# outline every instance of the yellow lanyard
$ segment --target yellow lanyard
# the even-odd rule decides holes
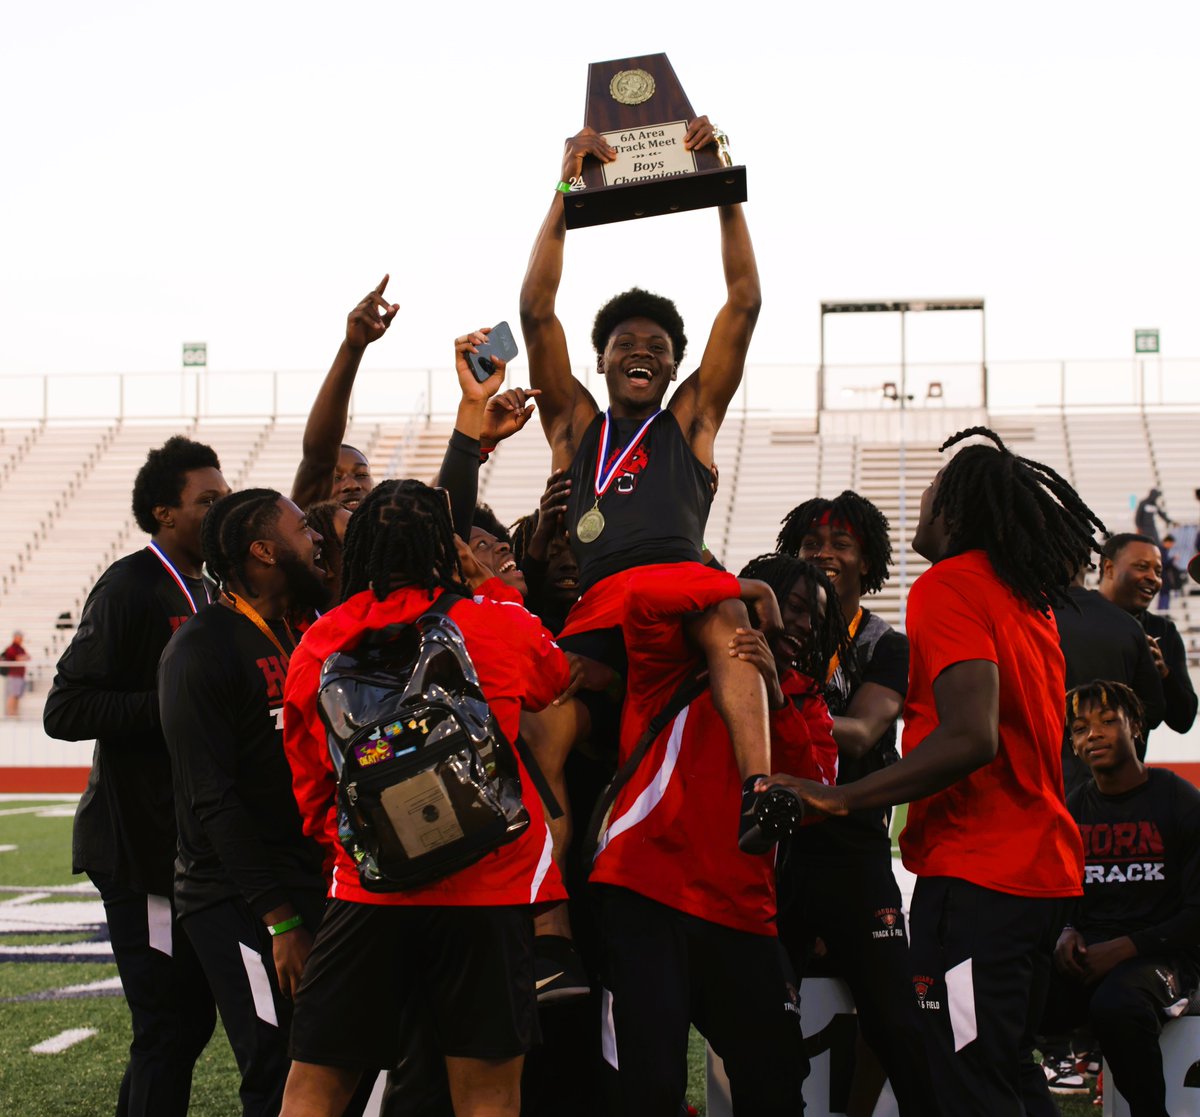
[[[863,614],[863,610],[860,606],[848,627],[848,637],[847,646],[853,645]],[[839,668],[840,662],[839,654],[835,652],[828,669],[826,683],[830,683]]]
[[[224,595],[226,599],[237,611],[251,620],[279,651],[285,667],[290,660],[290,653],[284,649],[278,638],[258,612],[246,601],[230,591],[225,591]],[[283,621],[284,627],[294,651],[297,643],[289,623],[285,617]]]

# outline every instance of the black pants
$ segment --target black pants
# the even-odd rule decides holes
[[[1041,1029],[1048,1036],[1056,1036],[1086,1025],[1098,1042],[1109,1065],[1113,1082],[1128,1101],[1132,1117],[1167,1117],[1164,1076],[1159,1039],[1164,1023],[1177,1012],[1179,1003],[1196,989],[1197,973],[1191,962],[1180,958],[1152,959],[1138,957],[1119,964],[1094,986],[1083,986],[1054,971]]]
[[[794,1117],[803,1110],[802,1085],[807,1073],[797,991],[786,955],[776,938],[731,929],[683,913],[623,888],[599,885],[605,950],[604,985],[610,993],[622,1117],[678,1117],[686,1093],[688,1024],[694,1023],[723,1061],[729,1078],[734,1112],[745,1117]]]
[[[1064,900],[1012,896],[946,876],[918,879],[911,910],[913,984],[936,1097],[944,1116],[1018,1117],[1044,1094],[1044,1076],[1030,1057],[1046,994],[1051,952],[1063,922]]]
[[[265,927],[241,899],[230,899],[182,917],[181,925],[192,942],[211,987],[241,1075],[239,1093],[244,1117],[275,1117],[279,1112],[289,1066],[288,1045],[292,1006],[279,990],[272,952],[271,939]],[[323,899],[318,895],[299,907],[312,934],[320,922]]]
[[[780,892],[788,898],[779,915],[779,935],[799,976],[807,976],[814,941],[819,937],[828,949],[821,970],[845,980],[854,999],[861,1033],[888,1075],[902,1117],[926,1117],[932,1089],[913,990],[911,966],[900,893],[892,869],[890,852],[883,850],[884,855],[806,860],[791,858],[781,871]]]
[[[181,934],[169,899],[131,890],[108,879],[92,875],[92,879],[103,899],[113,952],[132,1020],[133,1040],[117,1103],[117,1117],[182,1117],[187,1113],[194,1064],[211,1036],[216,1021],[213,998],[199,962],[186,935]]]

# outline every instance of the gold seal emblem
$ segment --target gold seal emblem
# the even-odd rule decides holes
[[[609,89],[611,97],[619,103],[632,106],[641,104],[649,100],[655,93],[655,81],[651,74],[641,69],[619,71],[611,80]]]

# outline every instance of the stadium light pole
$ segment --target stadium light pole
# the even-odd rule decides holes
[[[900,542],[898,570],[900,585],[900,626],[904,629],[908,581],[908,559],[906,489],[906,411],[910,398],[907,390],[906,315],[910,313],[941,311],[978,311],[981,315],[981,347],[980,380],[981,406],[986,410],[988,406],[988,375],[986,357],[986,314],[984,298],[936,298],[920,300],[823,301],[820,305],[820,363],[818,377],[818,430],[826,401],[825,320],[826,314],[865,313],[898,313],[900,317],[899,424],[899,458],[898,481]]]

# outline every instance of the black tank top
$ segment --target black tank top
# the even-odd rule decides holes
[[[712,500],[711,473],[693,454],[674,415],[664,409],[649,426],[638,449],[634,451],[598,503],[605,522],[601,535],[590,543],[582,543],[575,534],[578,521],[596,503],[595,478],[604,414],[597,415],[584,434],[569,471],[572,485],[567,521],[572,549],[579,564],[581,594],[609,575],[640,565],[702,560],[703,536]],[[614,463],[645,420],[613,418],[606,467]]]

